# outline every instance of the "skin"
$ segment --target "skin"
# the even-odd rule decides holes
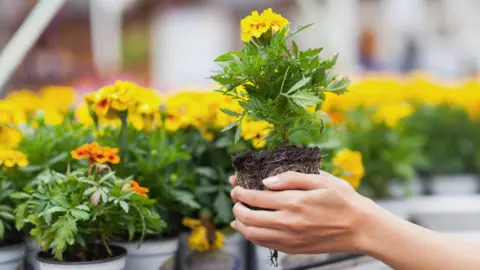
[[[236,185],[235,176],[229,179],[234,188],[230,194],[235,204],[233,210],[236,220],[231,223],[232,228],[240,232],[249,240],[256,244],[290,254],[314,254],[336,252],[349,252],[366,254],[384,262],[395,269],[421,270],[426,269],[449,270],[480,269],[480,245],[464,242],[426,229],[399,218],[377,206],[373,201],[360,195],[344,181],[325,172],[318,175],[309,175],[292,172],[289,172],[264,180],[264,184],[272,191],[247,190]],[[270,210],[252,210],[244,206],[244,204]]]

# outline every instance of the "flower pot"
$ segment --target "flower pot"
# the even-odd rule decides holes
[[[3,246],[5,247],[0,248],[0,269],[3,270],[12,270],[21,269],[21,268],[25,254],[25,244],[23,243],[19,243],[17,244],[9,245]]]
[[[479,184],[478,178],[474,175],[470,174],[458,174],[454,175],[438,175],[432,177],[432,190],[434,195],[463,195],[474,194],[478,192]]]
[[[241,234],[237,232],[225,236],[225,244],[222,250],[231,254],[234,254],[239,260],[240,265],[240,269],[246,269],[246,262],[247,264],[246,257],[246,241],[242,234]]]
[[[279,268],[275,267],[271,262],[270,258],[271,254],[269,249],[267,248],[256,245],[254,245],[255,249],[254,257],[257,270],[276,270],[286,268],[284,267],[292,268],[310,265],[314,263],[318,263],[327,260],[329,256],[328,254],[304,255],[300,254],[296,255],[290,255],[280,252],[278,256]]]
[[[43,252],[39,252],[36,257],[37,262],[38,261],[40,270],[66,270],[70,269],[74,270],[78,269],[93,270],[125,270],[125,265],[127,250],[122,247],[116,246],[110,246],[110,248],[114,254],[113,256],[100,260],[80,262],[67,262],[69,261],[60,262],[53,259],[50,254]]]
[[[39,264],[37,260],[36,261],[36,256],[41,250],[40,246],[39,245],[35,240],[28,237],[26,237],[25,241],[26,245],[26,249],[27,251],[26,258],[27,270],[39,270]]]
[[[138,249],[138,242],[117,242],[114,244],[125,248],[128,252],[125,270],[157,270],[170,258],[174,257],[176,251],[178,247],[178,238],[172,239],[145,240]]]
[[[183,269],[190,270],[240,270],[241,268],[240,263],[238,258],[232,254],[221,250],[212,251],[201,253],[194,252],[187,256],[185,262]]]

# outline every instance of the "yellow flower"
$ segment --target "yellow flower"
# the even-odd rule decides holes
[[[24,111],[16,104],[10,101],[0,101],[0,124],[11,124],[16,125],[27,122],[26,121],[26,115]]]
[[[54,110],[45,110],[44,113],[44,119],[46,124],[51,125],[59,125],[63,123],[64,119],[64,115],[58,111]]]
[[[63,113],[67,111],[70,107],[74,101],[75,93],[74,89],[70,87],[56,86],[50,86],[40,89],[40,96],[43,108],[47,110],[55,110]]]
[[[401,104],[384,104],[379,106],[373,116],[373,120],[378,123],[384,122],[387,126],[391,128],[395,128],[401,120],[413,114],[414,110],[413,105],[406,103]]]
[[[336,154],[333,158],[332,161],[335,166],[333,173],[338,176],[347,181],[352,187],[356,189],[360,186],[361,180],[364,177],[365,173],[362,161],[362,154],[357,151],[353,151],[349,149],[343,149]]]
[[[263,16],[266,21],[268,21],[271,26],[271,30],[272,29],[274,33],[280,31],[289,24],[289,21],[281,15],[273,12],[274,11],[270,8],[262,12],[261,16]]]
[[[31,114],[33,113],[41,107],[41,99],[37,96],[35,92],[28,90],[18,90],[8,94],[5,99],[5,100],[13,102],[18,107],[23,109],[26,113]]]
[[[93,118],[91,116],[87,105],[84,103],[77,107],[75,111],[75,119],[80,123],[86,126],[93,126],[94,122]]]
[[[84,97],[86,101],[89,105],[93,106],[93,110],[97,116],[101,117],[110,118],[114,118],[118,116],[117,112],[121,112],[135,107],[138,103],[138,86],[131,82],[121,81],[117,81],[112,85],[110,85],[103,87],[95,92],[89,94]]]
[[[24,167],[28,165],[28,161],[26,155],[23,153],[15,150],[7,149],[0,149],[0,165],[5,167],[7,168],[11,168],[16,166],[20,167]]]
[[[139,88],[137,94],[138,102],[137,106],[129,110],[129,114],[128,118],[129,122],[138,130],[144,130],[150,132],[156,124],[159,124],[161,120],[159,107],[162,101],[161,99],[153,90],[144,88]]]
[[[241,38],[243,42],[249,42],[253,38],[259,38],[270,29],[270,21],[266,21],[263,17],[259,15],[258,11],[253,11],[250,15],[245,18],[241,20]]]
[[[22,138],[22,133],[17,130],[16,129],[5,126],[0,125],[0,148],[16,148],[19,144]]]
[[[219,249],[224,246],[225,239],[224,235],[220,230],[215,230],[214,235],[215,240],[214,240],[212,246],[208,239],[208,232],[207,228],[203,225],[200,220],[193,219],[189,218],[184,218],[182,222],[184,226],[189,227],[192,231],[188,239],[188,244],[190,248],[198,252],[205,252]]]
[[[270,123],[263,121],[250,121],[244,120],[241,124],[242,130],[241,137],[246,140],[251,140],[254,147],[259,149],[265,147],[266,143],[265,139],[273,127]]]

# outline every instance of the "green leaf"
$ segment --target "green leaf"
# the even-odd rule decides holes
[[[21,167],[17,168],[21,171],[26,173],[30,173],[39,171],[44,169],[44,166],[42,165],[30,165],[32,166]]]
[[[54,157],[47,161],[47,164],[50,166],[62,161],[63,161],[68,157],[68,153],[64,152]]]
[[[336,81],[327,87],[325,90],[331,92],[335,92],[342,93],[347,91],[347,88],[350,84],[350,80],[346,78],[342,78],[341,80],[337,81]]]
[[[211,193],[216,192],[218,191],[218,187],[216,186],[201,186],[197,188],[196,187],[195,192],[200,193]]]
[[[289,94],[303,87],[309,82],[310,82],[311,78],[309,77],[305,78],[304,78],[299,81],[288,90],[286,94]]]
[[[4,219],[12,221],[16,219],[15,218],[13,214],[8,212],[0,212],[0,217],[4,218]]]
[[[321,100],[316,96],[312,93],[308,92],[297,92],[296,94],[288,96],[290,98],[298,105],[301,107],[305,108],[319,103]]]
[[[97,187],[91,187],[87,189],[86,189],[83,194],[85,196],[87,196],[93,193],[97,190]]]
[[[242,129],[240,125],[238,125],[236,130],[234,138],[234,142],[236,143],[240,140]]]
[[[231,123],[222,129],[221,132],[223,132],[227,131],[231,129],[235,126],[237,125],[238,121],[235,121]]]
[[[41,214],[39,215],[42,216],[49,214],[60,212],[66,212],[67,210],[66,208],[58,206],[53,206],[55,207],[52,207],[48,209],[44,212]]]
[[[186,191],[178,190],[171,191],[175,197],[176,200],[181,203],[193,209],[199,209],[201,206],[195,201],[194,196],[194,195]]]
[[[292,41],[293,52],[294,52],[295,57],[298,57],[299,53],[299,49],[297,43],[294,41]]]
[[[120,204],[121,208],[126,212],[124,213],[127,213],[129,212],[129,207],[128,203],[122,200],[121,202],[120,200]]]
[[[132,241],[134,237],[136,229],[135,230],[135,226],[133,222],[128,222],[127,225],[127,229],[129,236],[129,241]]]
[[[11,193],[10,198],[20,200],[27,199],[31,198],[31,195],[27,193],[23,192],[17,192],[12,194]]]
[[[215,147],[220,148],[225,148],[231,145],[231,140],[227,137],[222,137],[216,141],[215,142]]]
[[[300,27],[298,28],[286,37],[286,39],[290,38],[291,37],[308,28],[312,26],[313,25],[315,24],[313,23],[310,24],[298,26]]]
[[[195,172],[200,175],[211,179],[217,179],[217,173],[212,168],[208,167],[200,167],[195,169]]]
[[[102,183],[110,178],[115,175],[115,171],[112,171],[110,172],[105,175],[98,181],[100,185],[101,183],[102,185]]]
[[[74,208],[81,210],[88,212],[90,211],[90,208],[86,205],[79,205]]]
[[[82,210],[75,209],[71,209],[70,212],[74,218],[78,219],[76,220],[81,220],[85,221],[89,219],[90,216],[89,213]]]
[[[234,60],[234,56],[239,57],[243,57],[244,55],[244,53],[242,52],[230,52],[219,56],[213,61],[216,62],[226,62]]]
[[[220,190],[214,202],[214,206],[217,213],[218,218],[219,218],[224,222],[228,223],[232,218],[231,203],[232,205],[231,200],[227,197],[224,191]]]
[[[231,116],[235,117],[240,115],[239,113],[232,111],[228,109],[223,109],[222,107],[221,111],[226,114],[230,116]]]
[[[3,240],[5,235],[5,226],[1,220],[0,222],[0,240]]]
[[[15,209],[15,221],[17,230],[20,230],[24,228],[25,222],[26,213],[28,204],[26,203],[21,203],[23,204],[19,204]]]

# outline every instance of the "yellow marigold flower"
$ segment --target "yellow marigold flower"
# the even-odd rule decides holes
[[[289,21],[281,15],[273,12],[274,11],[270,8],[263,12],[261,16],[265,18],[264,19],[270,23],[272,31],[275,32],[281,31],[284,28],[289,24]]]
[[[51,125],[59,125],[63,123],[64,119],[64,115],[58,111],[54,110],[45,110],[44,113],[44,120],[46,124]]]
[[[84,102],[83,104],[82,104],[76,108],[75,113],[75,119],[80,123],[87,126],[93,126],[94,122],[94,121],[91,115],[90,114],[88,107]]]
[[[16,104],[10,101],[0,101],[0,124],[11,124],[16,125],[27,122],[26,121],[26,115],[24,111]]]
[[[138,130],[151,131],[155,125],[160,123],[161,119],[160,112],[160,107],[162,100],[152,89],[138,88],[138,103],[136,107],[132,108],[129,112],[128,121]]]
[[[5,167],[7,168],[11,168],[16,166],[20,167],[24,167],[28,165],[28,161],[26,155],[23,153],[15,150],[9,149],[0,149],[0,165]]]
[[[248,16],[241,20],[240,24],[241,26],[241,38],[243,42],[249,42],[253,38],[260,38],[263,34],[268,33],[275,33],[283,29],[289,23],[287,19],[278,14],[274,13],[271,8],[266,10],[260,15],[257,10],[253,12]]]
[[[5,126],[0,125],[0,148],[16,148],[19,144],[22,138],[22,133],[17,130],[16,129]]]
[[[244,120],[241,124],[242,130],[241,137],[246,140],[251,140],[254,147],[257,148],[264,148],[266,144],[265,138],[267,137],[270,131],[274,127],[270,123],[263,121],[250,121]]]
[[[364,177],[365,173],[362,161],[362,154],[357,151],[353,151],[349,149],[343,149],[336,154],[333,158],[332,161],[335,166],[333,173],[338,176],[347,181],[352,187],[356,189],[360,186],[361,180]]]
[[[373,120],[378,123],[384,122],[387,126],[391,128],[395,128],[401,120],[413,114],[414,110],[413,105],[406,103],[401,104],[384,104],[379,106],[373,116]]]
[[[41,100],[39,96],[34,92],[29,90],[19,90],[9,93],[5,98],[5,100],[13,102],[16,105],[23,109],[26,113],[31,114],[33,113],[41,107]]]
[[[71,152],[71,157],[77,160],[84,159],[88,159],[90,164],[95,163],[99,163],[103,164],[104,163],[109,162],[113,164],[117,164],[120,162],[120,158],[118,155],[118,148],[104,147],[100,146],[97,142],[91,142],[93,143],[83,145],[72,151]]]
[[[188,239],[188,244],[190,248],[198,252],[205,252],[219,249],[223,246],[225,241],[225,237],[223,233],[219,230],[215,230],[214,235],[215,233],[215,239],[213,244],[211,245],[208,239],[208,231],[206,227],[202,225],[201,221],[199,220],[188,218],[184,218],[182,223],[186,226],[193,230],[192,231]]]
[[[95,113],[98,117],[114,118],[117,116],[117,112],[121,112],[135,107],[138,103],[138,98],[137,94],[138,86],[132,82],[118,81],[111,85],[105,86],[93,93],[89,94],[84,97],[87,103],[92,106]]]
[[[72,87],[58,86],[49,86],[41,89],[40,92],[40,96],[43,108],[50,110],[56,110],[63,113],[67,111],[73,103],[75,96],[75,92]]]

